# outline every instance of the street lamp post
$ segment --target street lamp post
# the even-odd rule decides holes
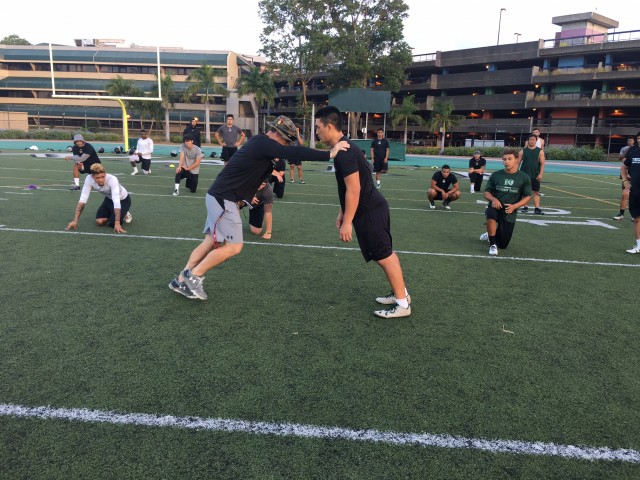
[[[519,36],[522,34],[520,33],[514,33],[514,34],[516,37],[516,42],[517,44],[519,40]]]
[[[502,8],[500,9],[499,22],[498,32],[497,41],[497,45],[499,45],[500,33],[501,22],[502,12],[507,10],[505,9],[507,8]]]

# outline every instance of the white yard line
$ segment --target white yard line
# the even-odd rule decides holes
[[[0,404],[0,415],[24,418],[36,418],[46,420],[61,420],[94,423],[202,430],[220,432],[229,432],[304,438],[354,441],[390,444],[399,446],[412,445],[453,449],[470,449],[498,453],[545,456],[595,461],[615,461],[631,463],[640,463],[640,452],[630,449],[614,449],[607,447],[578,446],[514,440],[471,438],[440,434],[395,432],[372,429],[355,430],[346,428],[287,423],[277,423],[232,419],[192,417],[135,413],[120,413],[109,411],[78,408],[56,408],[48,406],[33,407],[11,404]]]
[[[477,259],[493,261],[515,261],[579,265],[640,268],[640,263],[593,262],[558,259],[530,258],[526,257],[495,256],[481,255],[412,251],[396,250],[397,254]],[[81,232],[69,232],[62,230],[47,230],[12,228],[0,225],[0,232],[7,231],[25,233],[54,234],[113,237],[123,239],[139,239],[156,240],[201,242],[203,238],[187,237],[178,237],[109,233]],[[266,242],[244,242],[244,244],[268,247],[280,247],[325,250],[335,250],[360,252],[360,248],[319,245],[294,244]]]

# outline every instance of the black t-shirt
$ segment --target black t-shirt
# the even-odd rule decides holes
[[[441,170],[433,174],[432,178],[436,183],[437,186],[446,192],[449,190],[449,186],[458,182],[457,178],[454,173],[450,173],[445,179]]]
[[[384,198],[374,186],[372,178],[372,168],[371,163],[367,161],[365,155],[355,143],[349,140],[350,147],[348,150],[339,152],[334,159],[335,175],[337,180],[339,199],[341,207],[344,213],[345,208],[346,184],[344,178],[352,174],[358,172],[360,181],[360,195],[357,209],[354,218],[356,218],[363,213],[387,202]],[[348,140],[345,136],[340,140]]]
[[[486,166],[486,161],[487,160],[482,157],[476,160],[473,156],[469,161],[469,168],[472,169],[479,169],[485,166]]]
[[[263,180],[269,177],[275,166],[274,158],[286,158],[294,160],[323,161],[329,161],[329,152],[302,147],[285,146],[263,134],[259,134],[250,138],[243,147],[236,152],[222,170],[208,191],[209,194],[215,197],[235,202],[243,200],[250,202]]]
[[[183,136],[190,133],[194,138],[194,144],[199,147],[201,147],[201,133],[199,129],[199,128],[189,125],[184,129]]]
[[[640,147],[634,145],[628,150],[626,154],[623,162],[626,167],[631,178],[631,187],[635,194],[640,190]]]
[[[376,139],[372,140],[371,147],[374,152],[374,160],[383,160],[386,156],[386,150],[390,148],[389,143],[385,138],[381,139]]]
[[[90,156],[83,162],[85,171],[88,170],[91,165],[97,163],[101,163],[101,162],[93,146],[89,143],[85,142],[83,147],[79,147],[74,143],[72,150],[72,155],[80,157],[85,154]]]

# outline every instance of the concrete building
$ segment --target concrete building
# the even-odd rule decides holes
[[[115,100],[83,99],[82,96],[107,96],[106,87],[107,83],[118,76],[134,82],[136,87],[148,93],[157,84],[156,75],[158,71],[157,49],[148,47],[118,47],[122,40],[81,39],[75,42],[76,46],[53,46],[52,53],[56,94],[79,95],[78,99],[52,97],[52,78],[49,45],[24,46],[0,45],[0,113],[3,119],[2,128],[12,128],[9,112],[26,112],[30,128],[70,128],[122,130],[122,113],[119,104]],[[218,78],[218,83],[232,92],[229,97],[214,94],[210,106],[210,118],[212,131],[224,122],[227,112],[235,115],[237,125],[249,131],[255,131],[256,118],[254,101],[249,97],[239,98],[235,91],[235,85],[242,71],[264,62],[259,58],[247,57],[228,51],[198,51],[173,48],[160,48],[160,71],[162,76],[171,74],[177,91],[184,91],[188,85],[185,78],[203,63],[224,71],[225,75]],[[204,106],[200,98],[192,98],[189,103],[175,103],[170,113],[171,132],[180,133],[193,117],[198,117],[202,125],[204,118]],[[143,119],[134,109],[129,109],[131,128],[141,128],[141,121],[150,129],[150,119]],[[23,122],[12,127],[23,128]]]
[[[464,117],[462,123],[447,133],[446,145],[489,145],[494,143],[521,146],[534,126],[539,127],[548,145],[600,145],[607,151],[618,151],[626,143],[625,136],[634,135],[640,128],[640,30],[615,32],[619,22],[595,13],[587,13],[557,17],[551,20],[561,29],[552,39],[415,55],[404,85],[394,96],[398,105],[406,95],[414,95],[421,116],[428,120],[435,100],[452,100],[456,114]],[[277,86],[279,93],[274,113],[294,115],[301,84],[282,81]],[[321,75],[308,84],[310,100],[317,105],[327,104],[326,76]],[[423,127],[411,127],[410,138],[416,144],[434,145],[436,135]],[[368,135],[383,126],[384,115],[372,113],[368,119]],[[385,125],[388,136],[401,140],[404,131],[392,128],[388,119]],[[384,78],[372,78],[370,88],[384,89]]]
[[[596,13],[589,12],[552,18],[559,31],[552,39],[415,55],[406,72],[406,82],[392,100],[399,104],[406,95],[414,95],[421,117],[429,119],[435,100],[451,100],[464,121],[447,133],[446,145],[522,145],[533,127],[539,127],[549,146],[602,146],[606,151],[617,152],[626,142],[625,137],[636,133],[640,128],[640,30],[617,32],[618,22]],[[52,98],[48,45],[28,46],[0,46],[0,112],[27,112],[29,127],[121,128],[121,112],[114,101]],[[156,49],[140,47],[123,48],[118,46],[120,40],[78,40],[75,46],[55,46],[54,61],[57,93],[104,95],[107,82],[119,75],[134,82],[148,92],[155,82]],[[199,51],[163,48],[160,52],[161,71],[172,75],[179,89],[186,88],[186,76],[203,62],[227,72],[219,81],[233,92],[238,77],[254,65],[263,65],[264,59],[244,56],[228,51]],[[214,96],[211,112],[212,130],[224,121],[224,113],[233,113],[239,126],[251,133],[258,131],[258,116],[284,114],[295,118],[302,86],[300,82],[283,80],[276,83],[278,93],[275,106],[256,115],[255,102],[250,98]],[[193,103],[177,103],[171,113],[171,131],[180,133],[193,116],[203,117],[204,106],[193,99]],[[327,74],[322,74],[307,82],[308,98],[318,107],[328,103]],[[373,112],[366,119],[367,137],[383,126],[390,138],[399,139],[404,135],[400,128],[393,129],[384,115]],[[422,127],[412,127],[408,138],[415,144],[435,144],[437,134]],[[371,78],[370,88],[384,90],[384,78]],[[131,128],[140,128],[134,111]]]

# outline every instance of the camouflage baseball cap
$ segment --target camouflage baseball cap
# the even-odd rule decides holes
[[[295,125],[291,119],[282,115],[277,117],[273,123],[268,122],[268,125],[276,130],[286,141],[291,142],[298,140],[298,133]]]

